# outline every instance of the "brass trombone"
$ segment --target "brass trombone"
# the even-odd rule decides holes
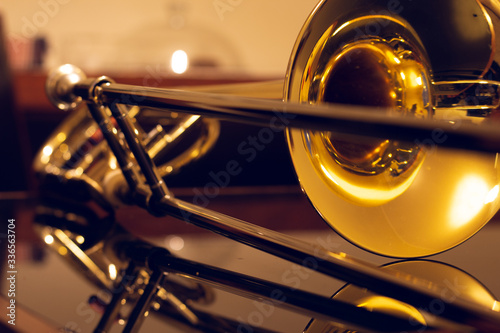
[[[134,303],[123,332],[137,332],[147,312],[154,308],[191,327],[210,332],[242,331],[241,324],[231,319],[208,315],[190,304],[211,300],[210,285],[247,297],[264,299],[276,306],[311,315],[315,320],[307,330],[386,332],[428,330],[493,332],[500,330],[500,311],[494,297],[476,303],[467,298],[444,299],[445,289],[430,276],[419,277],[410,263],[382,269],[340,253],[177,199],[163,179],[204,154],[214,145],[220,128],[217,119],[261,125],[277,132],[284,129],[300,184],[321,216],[342,236],[368,251],[391,257],[418,258],[445,251],[465,241],[476,232],[498,211],[500,130],[493,120],[500,104],[497,64],[494,51],[495,28],[490,15],[499,14],[497,1],[388,1],[322,1],[312,11],[297,40],[284,83],[265,83],[279,99],[258,98],[208,92],[140,87],[115,83],[110,77],[88,78],[78,68],[65,64],[52,73],[47,82],[47,93],[54,106],[74,112],[51,137],[35,159],[35,167],[47,192],[79,201],[96,201],[104,218],[81,208],[80,214],[61,214],[50,204],[40,207],[38,232],[54,246],[67,248],[73,262],[100,286],[115,291],[95,332],[107,332],[117,319],[124,300]],[[138,205],[157,217],[168,215],[361,288],[362,296],[332,299],[301,290],[292,291],[279,284],[173,256],[169,251],[137,239],[107,217],[121,204]],[[141,115],[149,120],[168,119],[174,114],[179,120],[166,129],[159,125],[146,132],[140,121]],[[165,158],[189,130],[197,134],[181,153]],[[472,187],[478,200],[469,211],[455,209],[463,204],[462,192],[469,192]],[[422,12],[454,12],[453,20],[423,19]],[[421,309],[438,300],[445,305],[439,316]],[[452,45],[444,48],[435,42],[437,32]],[[462,190],[450,191],[449,186],[463,180]],[[239,167],[232,163],[226,170],[229,175]],[[465,33],[462,25],[475,28]],[[254,327],[252,331],[267,331]]]

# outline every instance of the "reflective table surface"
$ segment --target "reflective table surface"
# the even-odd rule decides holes
[[[1,287],[2,301],[15,299],[17,308],[16,319],[18,328],[30,324],[25,311],[46,323],[57,331],[70,332],[91,332],[99,321],[100,315],[89,305],[88,300],[91,295],[102,296],[104,292],[92,284],[63,260],[60,255],[47,248],[30,233],[26,231],[26,220],[32,216],[33,202],[20,206],[15,214],[17,218],[15,297],[9,297],[9,283],[4,283],[9,276],[9,268],[4,265],[2,269],[2,283]],[[168,218],[158,219],[148,217],[147,213],[135,208],[127,208],[116,216],[126,228],[133,231],[154,244],[164,246],[177,256],[270,280],[285,285],[292,290],[298,288],[325,296],[331,296],[344,286],[345,282],[333,279],[214,234],[189,228],[183,223]],[[379,265],[391,263],[398,260],[374,255],[356,247],[339,236],[315,215],[307,200],[298,193],[290,194],[242,195],[228,198],[215,203],[215,209],[220,208],[250,221],[285,233],[314,244],[320,244],[335,252],[343,252],[353,257]],[[500,229],[500,220],[497,216],[484,227],[480,232],[464,243],[446,252],[423,259],[451,265],[471,275],[496,297],[500,294],[500,253],[499,249]],[[282,310],[254,300],[249,300],[217,290],[215,303],[206,308],[241,322],[243,332],[246,323],[280,332],[302,332],[308,324],[311,318],[305,315]],[[141,332],[151,332],[171,328],[164,318],[152,314],[144,323]],[[467,288],[452,277],[443,282],[458,297],[467,292]],[[116,325],[111,332],[119,332],[123,327]],[[286,219],[294,220],[286,227]],[[177,332],[174,328],[168,332]]]

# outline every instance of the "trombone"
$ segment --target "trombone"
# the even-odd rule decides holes
[[[220,120],[250,123],[285,131],[291,154],[302,188],[325,221],[343,236],[366,250],[391,257],[418,258],[444,251],[466,240],[486,223],[498,209],[498,152],[500,148],[500,132],[492,119],[500,102],[493,64],[494,27],[489,14],[497,9],[497,2],[462,1],[468,14],[460,18],[483,29],[475,41],[487,55],[465,65],[442,63],[433,45],[424,44],[430,37],[414,12],[425,5],[404,1],[405,11],[388,15],[383,10],[385,1],[360,1],[348,5],[339,1],[321,1],[311,14],[298,38],[283,87],[283,100],[244,97],[224,94],[131,86],[117,83],[108,77],[89,78],[75,66],[65,64],[51,74],[47,82],[47,96],[57,108],[74,112],[49,140],[35,160],[35,169],[48,189],[83,200],[91,198],[107,213],[124,203],[141,207],[154,216],[170,216],[334,278],[340,279],[378,296],[364,296],[365,303],[352,303],[300,290],[290,290],[283,285],[174,256],[169,251],[138,239],[109,219],[90,216],[97,221],[84,229],[77,221],[55,216],[49,206],[40,216],[38,229],[42,237],[51,237],[51,244],[67,248],[72,259],[96,284],[115,291],[109,304],[101,304],[105,312],[94,332],[107,332],[119,316],[125,300],[134,303],[123,332],[136,332],[151,309],[168,312],[171,317],[191,327],[210,332],[242,331],[242,324],[230,319],[206,314],[189,305],[194,301],[210,301],[210,285],[242,296],[265,300],[273,305],[300,312],[328,323],[327,332],[345,331],[390,332],[424,329],[463,332],[473,331],[490,332],[499,331],[500,318],[494,298],[485,306],[460,297],[451,301],[444,299],[445,289],[438,283],[395,269],[383,269],[316,245],[180,200],[173,195],[164,178],[201,156],[215,144]],[[437,219],[417,225],[394,222],[388,211],[416,206],[415,193],[423,190],[423,177],[432,177],[436,166],[457,159],[457,155],[483,174],[486,189],[480,206],[475,213],[458,222],[461,228]],[[186,113],[169,131],[158,125],[147,133],[137,119],[145,109],[154,110],[155,119]],[[196,125],[200,134],[185,151],[161,164],[157,160]],[[366,212],[384,213],[387,218],[373,224],[381,229],[376,238],[364,229]],[[445,304],[439,316],[423,310],[437,299]],[[373,92],[373,79],[376,83],[375,98],[355,107],[348,105]],[[452,8],[453,2],[437,4],[426,0],[428,6]],[[456,169],[445,179],[447,184],[462,171]],[[369,8],[353,15],[352,10],[362,4]],[[239,168],[233,163],[226,170],[229,175]],[[360,213],[351,218],[343,217],[354,210]],[[376,33],[366,33],[371,26],[379,27]],[[441,147],[449,148],[452,153],[440,152]],[[470,61],[464,53],[461,62]],[[253,326],[252,331],[266,331]],[[425,144],[430,137],[433,145]]]

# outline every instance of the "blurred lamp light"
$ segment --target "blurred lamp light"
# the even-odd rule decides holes
[[[188,57],[186,52],[182,50],[178,50],[173,53],[171,60],[171,68],[175,74],[180,74],[184,73],[187,69],[189,64],[188,63]]]
[[[45,243],[50,245],[51,244],[55,241],[54,240],[53,236],[49,235],[46,235],[44,239]]]

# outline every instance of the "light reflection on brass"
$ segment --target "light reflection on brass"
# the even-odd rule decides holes
[[[359,104],[392,108],[394,115],[411,116],[421,118],[430,117],[429,76],[424,66],[402,39],[387,41],[376,39],[366,39],[346,46],[323,65],[318,59],[323,51],[324,43],[311,54],[304,76],[300,98],[302,102],[315,103],[329,102],[336,103]],[[424,153],[416,143],[405,143],[381,139],[344,138],[341,134],[328,132],[309,132],[303,137],[310,149],[311,162],[315,165],[316,171],[331,188],[349,201],[362,206],[374,206],[383,204],[399,196],[410,186],[416,175],[424,158]]]
[[[44,238],[45,243],[49,245],[53,243],[54,241],[54,239],[52,235],[46,235]]]
[[[370,311],[376,311],[384,313],[394,314],[398,314],[405,317],[411,318],[412,321],[421,326],[426,324],[424,316],[414,307],[399,301],[383,296],[374,295],[361,298],[356,301],[356,306],[364,308]]]
[[[405,258],[428,256],[457,246],[475,233],[493,216],[500,206],[497,191],[500,180],[500,171],[494,155],[448,150],[437,146],[447,138],[437,127],[432,136],[405,143],[382,138],[377,139],[347,135],[341,133],[289,130],[287,137],[292,158],[301,186],[321,216],[343,237],[366,250],[387,256]],[[303,42],[311,37],[306,30],[298,39],[291,60],[287,77],[284,94],[285,100],[310,104],[329,103],[353,104],[379,107],[392,110],[386,117],[400,117],[433,118],[435,110],[433,105],[434,89],[442,86],[434,86],[426,53],[411,27],[395,18],[377,17],[367,15],[352,21],[330,23],[314,44]],[[457,184],[471,174],[477,175],[475,189],[480,182],[482,190],[474,195],[458,188]],[[362,30],[374,23],[382,28],[377,36],[357,36],[356,31]],[[458,118],[454,112],[451,119],[458,128],[463,121],[470,122],[467,118]],[[441,110],[438,118],[446,117],[448,113]],[[326,16],[317,19],[330,20]]]
[[[117,269],[115,265],[113,264],[109,264],[108,268],[109,276],[111,280],[115,280],[117,276]]]
[[[408,276],[415,285],[431,289],[435,289],[437,285],[441,291],[442,300],[435,300],[447,303],[452,302],[458,299],[476,304],[487,309],[493,309],[498,308],[498,302],[488,289],[476,279],[467,273],[452,266],[438,262],[419,260],[393,263],[383,267],[382,270],[391,272],[396,275]],[[442,322],[432,314],[399,301],[372,293],[365,288],[361,288],[348,284],[336,293],[332,298],[364,308],[370,311],[379,312],[395,315],[415,323],[415,330],[424,329],[426,324],[448,325],[448,323]],[[339,324],[313,319],[304,333],[319,333],[336,329]],[[429,309],[433,308],[430,304]]]
[[[498,188],[498,184],[492,188],[487,185],[489,185],[480,174],[471,173],[464,175],[462,179],[458,179],[453,192],[454,194],[452,202],[448,221],[452,227],[460,228],[480,213],[484,205],[495,202],[498,192],[494,190]]]
[[[50,245],[58,254],[66,258],[70,264],[75,265],[79,271],[84,273],[93,281],[97,283],[102,287],[110,288],[113,284],[107,277],[107,273],[102,268],[107,267],[111,278],[113,268],[109,266],[108,261],[96,248],[87,252],[83,251],[81,246],[85,239],[80,235],[74,235],[68,231],[40,225],[35,225],[35,231],[43,237],[46,244]],[[63,216],[65,214],[61,211],[57,215]],[[115,265],[115,274],[119,273]]]

